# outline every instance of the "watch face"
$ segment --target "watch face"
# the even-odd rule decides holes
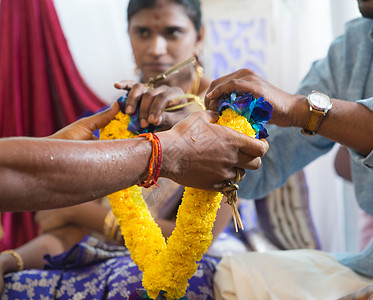
[[[331,108],[332,104],[330,97],[328,95],[315,91],[314,91],[310,93],[307,98],[310,104],[315,108],[319,110],[327,111],[328,110]]]

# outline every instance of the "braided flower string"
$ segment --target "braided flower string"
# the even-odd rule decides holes
[[[212,229],[223,195],[218,192],[207,191],[186,187],[181,204],[178,210],[176,222],[176,227],[166,243],[161,231],[151,215],[141,194],[141,187],[134,186],[113,194],[109,195],[111,206],[121,228],[125,243],[131,254],[132,259],[143,273],[143,285],[149,297],[153,299],[162,294],[168,299],[178,299],[184,296],[188,285],[188,281],[197,270],[197,263],[208,249],[212,240]],[[235,129],[254,138],[257,134],[247,119],[231,108],[227,108],[222,112],[217,124]],[[119,112],[114,120],[100,132],[100,139],[119,139],[137,137],[126,129],[130,121],[129,116]]]

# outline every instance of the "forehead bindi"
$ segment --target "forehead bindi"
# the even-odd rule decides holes
[[[159,22],[160,18],[160,14],[164,7],[164,2],[162,1],[158,1],[158,2],[155,7],[156,8],[152,9],[152,15],[153,21],[158,22]]]
[[[154,30],[159,30],[161,26],[162,23],[161,20],[160,14],[157,12],[153,12],[152,15],[151,19],[151,23],[150,26],[153,27]]]

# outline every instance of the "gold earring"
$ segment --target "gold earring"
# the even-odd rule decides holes
[[[201,78],[203,75],[204,70],[201,64],[197,63],[196,63],[195,67],[195,71],[198,77]]]

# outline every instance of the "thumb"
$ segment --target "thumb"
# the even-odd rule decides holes
[[[109,108],[101,112],[86,118],[85,117],[85,122],[89,123],[90,128],[94,128],[94,130],[99,129],[104,127],[111,121],[112,121],[119,111],[120,110],[119,105],[116,100]]]

